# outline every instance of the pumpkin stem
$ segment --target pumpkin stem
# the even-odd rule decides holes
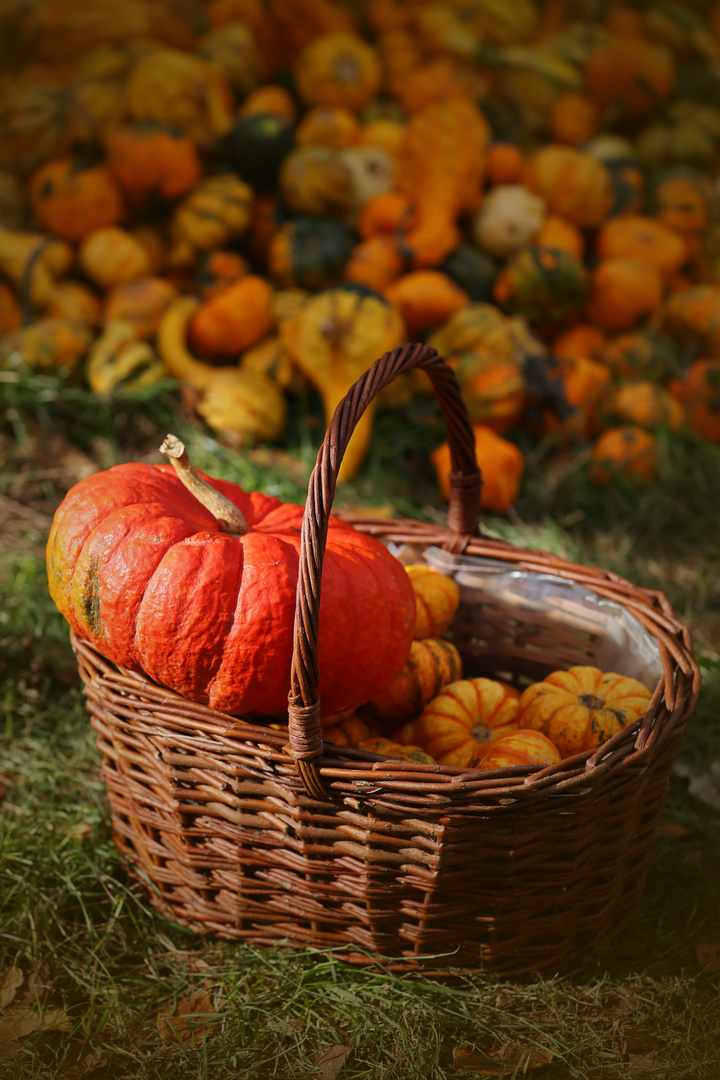
[[[184,443],[174,435],[168,433],[159,451],[169,457],[177,475],[186,488],[215,518],[223,532],[237,536],[247,533],[249,529],[246,519],[240,510],[228,499],[201,477],[191,462]]]

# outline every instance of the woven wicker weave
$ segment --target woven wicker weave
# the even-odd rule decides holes
[[[617,934],[639,910],[648,860],[672,767],[700,686],[689,637],[662,594],[640,589],[614,574],[479,536],[479,480],[472,434],[453,374],[431,348],[409,345],[384,356],[354,386],[332,419],[310,483],[303,528],[288,732],[218,713],[108,662],[86,643],[72,636],[109,791],[116,845],[143,881],[151,883],[150,898],[169,917],[195,930],[260,945],[343,947],[344,958],[361,965],[389,956],[392,970],[459,966],[513,975],[570,960]],[[446,417],[453,465],[449,529],[412,521],[343,515],[358,528],[388,541],[436,547],[579,583],[595,596],[613,601],[636,619],[655,642],[663,672],[644,718],[596,750],[545,768],[529,766],[487,772],[401,762],[322,742],[317,699],[317,625],[324,539],[340,461],[355,424],[369,400],[394,377],[414,366],[428,371]],[[561,666],[592,661],[592,636],[463,590],[454,635],[470,674],[512,676],[520,685]]]

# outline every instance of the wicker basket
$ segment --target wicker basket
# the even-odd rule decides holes
[[[689,637],[662,594],[637,588],[614,574],[482,537],[478,530],[480,477],[475,461],[473,437],[454,375],[433,350],[418,344],[385,354],[356,384],[338,408],[326,435],[310,485],[304,518],[287,732],[215,712],[105,660],[91,645],[72,637],[112,806],[115,842],[162,912],[188,928],[255,944],[342,948],[345,959],[362,965],[382,961],[396,971],[460,966],[511,975],[565,962],[617,934],[639,910],[650,851],[673,763],[700,686]],[[545,768],[530,766],[486,772],[403,762],[323,743],[318,717],[316,669],[319,591],[326,526],[340,460],[356,423],[370,399],[397,375],[418,366],[429,374],[446,418],[453,465],[449,529],[407,520],[349,517],[357,528],[388,541],[455,553],[461,571],[488,564],[579,585],[590,596],[619,610],[651,643],[661,674],[645,717],[596,750]],[[560,666],[592,662],[597,638],[593,622],[562,622],[557,611],[501,602],[501,594],[464,586],[454,632],[469,674],[501,675],[522,685]]]

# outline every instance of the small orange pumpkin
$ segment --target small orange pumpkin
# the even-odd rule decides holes
[[[626,476],[638,482],[643,482],[654,479],[657,471],[658,449],[656,436],[643,428],[631,425],[609,428],[596,441],[592,450],[590,471],[594,480],[601,484],[609,484],[616,474]]]
[[[125,194],[139,202],[154,193],[163,199],[175,198],[192,189],[200,179],[201,168],[195,144],[188,136],[152,121],[120,128],[110,134],[106,141],[106,158],[108,169]]]
[[[520,698],[517,718],[519,727],[541,732],[551,739],[563,758],[594,749],[645,714],[652,694],[640,681],[614,673],[603,673],[600,669],[590,666],[575,666],[566,671],[552,672],[546,679],[527,688]]]
[[[591,319],[604,329],[618,331],[629,329],[644,317],[652,314],[658,309],[663,297],[663,282],[661,272],[651,262],[639,262],[635,259],[624,257],[601,260],[592,275],[592,292],[586,310]]]
[[[64,369],[70,372],[75,370],[91,344],[93,337],[93,332],[86,324],[63,318],[45,318],[5,334],[2,340],[2,356],[6,356],[15,352],[25,365],[35,371],[47,372]]]
[[[342,747],[355,746],[366,740],[378,737],[380,733],[378,726],[368,718],[362,716],[357,713],[353,713],[348,716],[340,718],[334,717],[326,717],[322,719],[323,735],[324,739]],[[332,724],[327,722],[333,720]]]
[[[344,280],[364,285],[382,294],[401,274],[404,268],[404,261],[399,253],[394,238],[383,234],[377,234],[362,241],[353,248],[344,270]]]
[[[100,165],[86,168],[71,158],[64,158],[44,164],[30,179],[29,188],[33,210],[38,220],[47,231],[71,242],[77,242],[95,229],[116,224],[123,218],[124,210],[121,192],[107,168]]]
[[[194,314],[190,324],[190,340],[193,347],[209,357],[236,355],[254,344],[271,331],[273,323],[272,305],[273,289],[265,279],[257,275],[247,275],[201,305]]]
[[[470,303],[470,297],[445,274],[437,270],[416,270],[402,276],[389,285],[384,291],[384,297],[398,308],[411,337],[421,334],[429,329],[447,321],[454,313]]]
[[[360,211],[357,228],[360,235],[364,240],[379,233],[394,235],[400,230],[411,226],[413,222],[413,213],[410,198],[396,190],[375,195],[364,204]]]
[[[574,146],[578,146],[590,140],[596,133],[599,120],[597,107],[590,98],[575,91],[568,91],[558,96],[552,106],[549,117],[550,133],[556,142]]]
[[[498,355],[488,349],[477,347],[473,350],[460,352],[453,357],[452,363],[466,403],[471,422],[484,424],[500,433],[507,430],[521,415],[525,402],[525,382],[521,365],[517,360]]]
[[[376,754],[407,761],[413,761],[418,763],[429,764],[435,763],[433,758],[420,747],[412,745],[402,745],[386,738],[366,739],[358,744],[360,748]]]
[[[454,579],[424,564],[414,564],[405,566],[415,594],[416,612],[414,639],[440,638],[449,627],[460,603],[460,589]]]
[[[596,252],[601,259],[620,258],[633,258],[640,262],[647,262],[658,268],[665,282],[677,273],[688,259],[688,249],[683,237],[662,222],[641,214],[621,214],[613,217],[603,224],[597,235]]]
[[[503,142],[491,142],[487,148],[486,157],[485,173],[490,186],[519,183],[523,171],[524,159],[522,152],[515,144]]]
[[[646,41],[635,36],[613,37],[607,44],[599,44],[588,53],[585,64],[585,77],[589,95],[600,111],[611,105],[618,107],[622,114],[631,117],[641,116],[653,110],[659,100],[669,97],[674,90],[676,77],[675,65],[672,53],[664,46]]]
[[[506,684],[485,678],[457,680],[447,685],[424,709],[421,715],[412,725],[414,741],[442,765],[465,767],[481,757],[486,743],[517,729],[516,717],[518,709],[519,692]]]
[[[248,274],[249,268],[247,260],[234,252],[223,250],[217,250],[209,253],[202,262],[198,271],[198,287],[203,300],[209,300],[225,291]]]
[[[545,432],[561,429],[565,435],[586,437],[592,429],[596,407],[611,378],[611,373],[605,364],[585,357],[577,357],[564,360],[553,369],[553,376],[559,377],[566,402],[573,410],[569,417],[562,421],[554,416],[546,415],[544,423]]]
[[[523,169],[522,182],[528,189],[544,199],[550,213],[558,214],[582,228],[591,228],[599,225],[611,207],[613,195],[610,174],[604,164],[587,154],[572,147],[550,144],[537,151],[528,158]]]
[[[297,118],[297,108],[291,94],[282,86],[268,84],[257,88],[245,99],[238,113],[239,119],[257,115],[271,115],[281,117],[293,125]]]
[[[377,719],[398,722],[405,721],[420,714],[425,706],[438,695],[444,686],[460,678],[462,674],[462,663],[456,647],[444,639],[427,639],[420,641],[413,641],[408,659],[402,670],[388,686],[371,700],[366,707],[368,713]]]
[[[540,732],[527,730],[520,730],[506,734],[491,742],[487,751],[476,764],[477,768],[484,770],[511,768],[528,764],[549,765],[558,763],[561,759],[561,755],[554,743],[546,736]]]
[[[682,380],[671,385],[671,391],[685,407],[688,426],[702,437],[715,442],[720,441],[720,358],[699,359],[691,364]]]
[[[296,83],[301,97],[308,105],[323,105],[345,108],[358,113],[375,97],[380,87],[381,77],[380,59],[376,50],[360,38],[345,32],[323,34],[310,44],[300,56],[295,68]]]
[[[720,283],[696,286],[676,293],[669,297],[665,310],[665,322],[669,331],[682,339],[698,339],[703,349],[712,355],[720,352]]]
[[[585,247],[585,240],[581,231],[575,224],[556,214],[548,214],[545,219],[539,231],[535,236],[533,242],[535,246],[540,247],[566,251],[582,260]]]
[[[554,356],[563,359],[586,358],[593,358],[602,348],[606,340],[606,335],[598,328],[588,323],[580,323],[565,330],[553,341],[552,350]]]
[[[51,318],[67,319],[93,326],[97,326],[101,322],[102,306],[100,299],[88,286],[76,281],[66,280],[58,283],[54,290],[51,302],[46,311],[46,317]]]
[[[339,149],[350,146],[357,142],[360,126],[356,116],[347,108],[319,105],[306,112],[296,130],[296,143],[300,146],[311,145]]]
[[[517,498],[524,469],[524,458],[520,449],[511,442],[503,438],[486,425],[473,425],[476,457],[482,474],[481,504],[483,508],[503,514]],[[451,469],[450,444],[445,443],[430,455],[436,471],[438,483],[445,498],[449,499],[450,488],[449,475]]]

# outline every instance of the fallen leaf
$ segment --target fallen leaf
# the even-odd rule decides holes
[[[321,1080],[336,1080],[346,1061],[349,1054],[353,1048],[353,1043],[347,1045],[335,1044],[328,1049],[315,1061],[320,1068],[320,1076]]]
[[[73,838],[81,842],[87,839],[93,833],[93,826],[87,822],[80,822],[72,827],[71,834]]]
[[[695,950],[698,961],[703,968],[712,972],[720,971],[720,940],[716,940],[711,942],[701,943],[696,946]]]
[[[551,1052],[533,1047],[518,1047],[507,1043],[499,1051],[486,1055],[458,1048],[453,1051],[453,1064],[455,1068],[471,1071],[487,1076],[498,1076],[523,1075],[528,1071],[537,1069],[551,1062],[554,1056]]]
[[[99,1068],[107,1065],[108,1060],[105,1056],[103,1051],[98,1049],[87,1053],[78,1057],[72,1064],[66,1064],[63,1068],[63,1075],[77,1077],[82,1077]]]
[[[22,984],[24,980],[24,974],[19,968],[14,965],[0,974],[0,1008],[4,1009],[11,1004],[15,997],[18,989]]]
[[[67,1029],[69,1025],[69,1020],[66,1013],[61,1008],[47,1009],[40,1014],[34,1008],[16,1007],[9,1012],[6,1018],[0,1021],[0,1060],[10,1060],[15,1054],[14,1042],[36,1031],[54,1028]]]
[[[676,763],[674,767],[675,774],[689,781],[688,793],[716,809],[720,809],[720,760],[711,763],[710,768],[704,772],[698,772],[681,763]]]
[[[178,1004],[175,1009],[164,1010],[158,1013],[156,1024],[161,1036],[168,1041],[180,1041],[188,1045],[194,1045],[200,1042],[210,1033],[210,1029],[220,1022],[220,1017],[214,1010],[210,996],[205,992],[197,992]]]

